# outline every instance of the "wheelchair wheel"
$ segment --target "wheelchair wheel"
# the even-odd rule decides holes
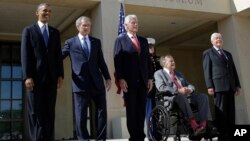
[[[169,137],[170,129],[170,118],[167,111],[166,111],[165,107],[161,105],[157,105],[152,111],[150,115],[149,124],[149,131],[150,139],[152,139],[154,141],[167,141],[168,135]]]

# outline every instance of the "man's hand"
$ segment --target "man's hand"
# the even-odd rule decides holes
[[[128,86],[125,80],[124,79],[120,79],[119,82],[120,87],[123,92],[127,93],[128,91]]]
[[[215,88],[208,88],[208,93],[210,96],[214,96],[214,92],[215,94],[214,89]]]
[[[27,91],[33,91],[34,83],[32,78],[27,78],[25,81],[25,86]]]
[[[148,81],[148,87],[147,85],[148,91],[148,93],[152,90],[153,86],[153,81],[154,80],[150,79]]]
[[[63,78],[62,77],[58,77],[57,86],[58,89],[62,87],[63,83]]]
[[[240,89],[241,88],[237,87],[235,92],[235,96],[239,96],[240,94]]]
[[[112,80],[108,79],[106,81],[106,87],[107,91],[109,91],[111,87],[111,81]]]

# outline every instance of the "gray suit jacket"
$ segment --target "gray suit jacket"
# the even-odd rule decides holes
[[[178,92],[176,88],[175,89],[174,84],[171,78],[168,74],[167,72],[162,69],[159,70],[154,73],[155,83],[156,87],[159,92],[165,92],[167,91],[173,94],[178,94]],[[177,78],[181,81],[181,85],[184,87],[188,87],[190,89],[194,92],[195,91],[195,87],[188,82],[180,72],[175,71],[175,74]]]

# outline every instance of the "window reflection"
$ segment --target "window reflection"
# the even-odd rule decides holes
[[[13,66],[12,69],[12,78],[22,78],[22,75],[21,66]]]
[[[0,119],[9,119],[10,117],[11,112],[10,114],[11,111],[9,110],[11,109],[11,105],[9,100],[1,100],[0,103]]]
[[[12,98],[15,99],[21,99],[22,97],[22,81],[13,81],[12,84]]]
[[[11,126],[10,122],[4,122],[0,124],[0,140],[6,140],[4,141],[9,140],[11,139],[10,132]]]
[[[1,84],[1,99],[10,99],[11,93],[11,82],[9,81],[2,81]]]
[[[1,77],[4,78],[10,78],[11,76],[11,67],[9,66],[2,66],[1,69]]]
[[[13,117],[11,118],[16,119],[21,119],[22,117],[22,101],[20,100],[13,100],[12,105],[12,111]]]

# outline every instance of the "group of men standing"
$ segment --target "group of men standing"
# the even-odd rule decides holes
[[[60,34],[58,30],[48,25],[51,14],[51,6],[45,2],[37,6],[36,14],[39,22],[24,28],[22,35],[21,54],[21,58],[23,73],[23,77],[27,91],[28,107],[29,139],[33,141],[50,141],[54,140],[54,129],[55,109],[57,89],[62,86],[64,74],[63,69],[63,59],[69,56],[71,61],[72,73],[72,91],[74,99],[75,119],[76,134],[78,140],[88,141],[90,137],[87,128],[87,108],[92,98],[96,108],[95,117],[97,133],[96,140],[106,140],[107,120],[107,112],[106,93],[105,86],[108,91],[111,86],[111,78],[106,64],[104,59],[100,40],[89,35],[91,30],[91,22],[90,18],[84,16],[80,17],[76,20],[76,27],[79,33],[75,36],[65,41],[63,49],[61,49],[60,38]],[[130,136],[129,141],[144,141],[145,136],[144,129],[144,120],[145,122],[147,96],[151,91],[153,87],[153,77],[154,71],[152,68],[152,57],[149,52],[149,45],[147,39],[138,35],[138,20],[136,15],[126,15],[124,26],[127,32],[119,35],[115,41],[114,50],[114,64],[119,86],[123,92],[126,105],[127,127]],[[223,49],[226,60],[220,61],[220,56],[213,48],[209,51],[205,51],[204,56],[204,64],[205,78],[208,89],[208,93],[212,95],[216,94],[216,105],[218,108],[219,120],[223,122],[223,117],[230,115],[230,127],[234,122],[233,113],[228,111],[234,108],[234,100],[232,95],[236,91],[238,96],[240,86],[238,78],[231,54]],[[190,94],[195,90],[184,88],[184,85],[179,88],[173,85],[173,80],[166,82],[171,84],[177,93],[185,93]],[[222,40],[220,34],[216,34],[212,39],[213,47],[222,48],[221,44],[213,40]],[[225,124],[221,124],[220,129],[224,131]],[[157,90],[162,89],[156,85]],[[194,130],[201,127],[197,125]],[[165,64],[162,64],[163,69]],[[103,81],[104,76],[105,82]]]

